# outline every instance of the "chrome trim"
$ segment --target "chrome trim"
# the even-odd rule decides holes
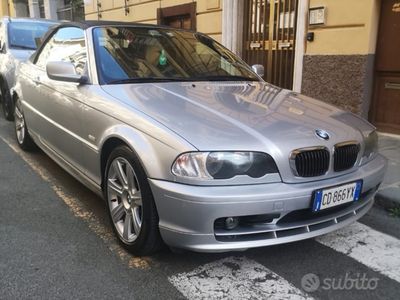
[[[300,176],[299,175],[296,167],[295,160],[296,156],[301,153],[304,152],[316,150],[327,150],[330,155],[330,159],[329,166],[328,170],[323,174],[319,176],[323,176],[326,175],[329,171],[329,170],[331,163],[331,153],[327,147],[323,146],[312,146],[314,147],[309,147],[296,149],[291,152],[289,156],[289,164],[293,174],[297,177],[299,177],[304,178]]]
[[[355,140],[350,140],[352,141],[347,141],[335,144],[334,146],[334,150],[337,146],[338,147],[349,145],[359,145],[360,147],[360,143],[359,142]]]

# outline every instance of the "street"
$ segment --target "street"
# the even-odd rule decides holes
[[[112,299],[300,299],[308,298],[335,299],[398,299],[400,288],[400,218],[391,216],[384,210],[376,206],[358,222],[340,231],[318,238],[289,244],[230,253],[206,254],[188,252],[174,253],[167,249],[152,257],[135,257],[125,251],[118,243],[111,230],[104,202],[63,170],[42,152],[28,153],[21,151],[15,141],[13,124],[0,118],[0,299],[81,299],[85,298]]]

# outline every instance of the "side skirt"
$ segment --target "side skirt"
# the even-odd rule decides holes
[[[41,149],[54,161],[62,168],[72,176],[84,185],[93,192],[102,198],[103,198],[103,195],[101,187],[89,178],[82,172],[64,159],[55,151],[51,148],[34,132],[31,129],[29,132],[32,138],[38,146]]]

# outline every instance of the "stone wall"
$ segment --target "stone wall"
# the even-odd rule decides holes
[[[374,55],[304,55],[302,93],[307,95],[361,115],[367,117],[371,99],[373,78],[373,73]]]

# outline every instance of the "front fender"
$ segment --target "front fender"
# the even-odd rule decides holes
[[[196,150],[193,146],[178,137],[171,137],[171,143],[167,144],[158,139],[140,131],[126,124],[118,124],[107,129],[99,141],[99,151],[102,152],[106,143],[112,139],[118,139],[126,144],[135,152],[141,163],[148,177],[150,178],[166,180],[175,180],[171,172],[171,166],[178,155],[183,152],[192,151]]]

